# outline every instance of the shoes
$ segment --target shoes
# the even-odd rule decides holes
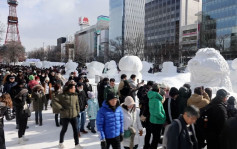
[[[97,133],[94,128],[93,130],[92,128],[91,132],[95,134],[96,133]]]
[[[85,134],[89,133],[88,132],[84,130],[81,130],[79,131]]]
[[[18,144],[24,145],[25,143],[25,142],[22,137],[20,138],[18,138]]]
[[[63,143],[59,143],[59,147],[58,145],[59,149],[63,149],[64,147]]]
[[[90,130],[91,130],[91,128],[88,124],[87,126],[87,129]]]
[[[37,126],[39,124],[37,120],[36,123]]]
[[[75,149],[82,149],[84,148],[79,145],[81,144],[77,144],[75,147]]]
[[[30,128],[28,127],[30,126],[26,126],[26,129]]]
[[[60,127],[60,125],[58,124],[56,124],[56,127]]]

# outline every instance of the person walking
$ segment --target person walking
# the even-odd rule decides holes
[[[166,120],[166,117],[162,102],[163,102],[164,98],[165,98],[164,96],[162,97],[159,93],[160,90],[158,84],[153,84],[151,92],[150,90],[147,95],[149,99],[149,108],[150,116],[151,130],[153,137],[152,142],[150,148],[151,149],[157,149],[159,140],[160,140],[160,135],[162,127]]]
[[[87,112],[88,114],[89,122],[87,126],[88,129],[91,130],[92,133],[96,133],[95,128],[95,123],[97,115],[97,113],[99,109],[98,101],[95,97],[94,93],[89,91],[88,92],[88,98],[89,96],[88,105]]]
[[[37,85],[33,87],[32,92],[33,90],[32,95],[33,106],[35,113],[35,121],[36,125],[42,126],[42,114],[43,106],[45,102],[46,98],[44,93],[44,89],[41,85]]]
[[[138,135],[142,136],[143,133],[143,129],[141,123],[139,114],[140,112],[140,110],[136,108],[136,106],[134,100],[131,96],[127,96],[125,99],[125,102],[121,105],[124,117],[124,139],[123,141],[124,149],[136,149],[138,148],[139,140]]]
[[[12,107],[12,102],[11,98],[9,94],[3,94],[0,98],[0,149],[6,149],[5,141],[4,128],[4,118],[5,116],[6,120],[11,120],[15,118],[15,117],[13,114],[12,116],[11,109],[13,106]]]
[[[112,144],[112,146],[113,149],[121,149],[121,142],[123,141],[123,137],[124,129],[123,130],[124,122],[123,113],[118,100],[114,93],[110,92],[107,96],[107,100],[103,102],[102,106],[99,111],[98,111],[96,120],[97,130],[99,131],[101,143],[101,148],[104,149],[109,149]]]
[[[47,110],[48,104],[48,102],[51,98],[52,100],[52,83],[51,85],[49,77],[46,77],[44,83],[41,85],[44,87],[44,91],[46,98],[44,105],[45,109],[46,110]]]
[[[62,129],[60,133],[59,148],[64,148],[63,141],[64,143],[64,136],[67,130],[69,122],[72,125],[73,133],[75,144],[75,148],[78,149],[82,149],[82,148],[79,143],[78,132],[77,125],[78,127],[77,121],[77,117],[80,111],[80,109],[78,99],[78,95],[76,92],[76,85],[75,81],[71,80],[70,80],[65,87],[63,93],[61,94],[59,94],[55,97],[54,102],[55,107],[60,111],[60,115],[62,124]]]

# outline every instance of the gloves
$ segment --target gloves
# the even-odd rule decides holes
[[[144,135],[143,134],[143,130],[140,130],[139,133],[140,136]]]
[[[102,140],[101,143],[101,149],[107,149],[107,145],[105,140]]]
[[[123,140],[123,134],[120,134],[120,142],[124,141]]]

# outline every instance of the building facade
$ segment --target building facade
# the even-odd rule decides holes
[[[201,46],[204,47],[213,47],[219,50],[220,50],[221,54],[227,59],[232,59],[237,57],[237,5],[237,1],[235,0],[203,0],[203,13],[202,17],[201,38]]]
[[[146,0],[145,9],[145,52],[148,58],[158,54],[159,60],[155,60],[155,62],[161,63],[167,60],[175,60],[178,64],[181,53],[180,49],[181,49],[180,44],[183,40],[183,35],[185,35],[184,30],[194,29],[198,29],[192,26],[198,26],[198,14],[201,10],[201,0]],[[154,62],[155,56],[152,60]]]

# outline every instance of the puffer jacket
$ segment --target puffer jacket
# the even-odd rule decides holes
[[[44,93],[44,89],[41,85],[37,85],[34,87],[33,88],[32,98],[34,111],[42,111],[44,106],[44,104],[46,100],[46,98]],[[38,92],[37,94],[37,90],[40,90],[39,94]]]
[[[6,106],[6,104],[2,102],[0,102],[0,128],[3,128],[4,126],[4,115],[6,118],[6,120],[11,120],[15,118],[16,117],[12,115],[11,112],[10,108]]]
[[[62,94],[58,94],[54,99],[53,106],[59,111],[61,119],[62,118],[73,118],[77,116],[80,111],[80,109],[78,99],[78,94],[76,93],[65,92]]]
[[[166,120],[166,117],[165,112],[163,107],[162,102],[163,97],[157,92],[153,91],[149,91],[148,93],[149,103],[150,121],[151,123],[156,124],[164,124]]]
[[[88,102],[88,106],[87,110],[86,108],[89,119],[96,119],[98,110],[99,110],[99,107],[98,102],[96,98],[92,99],[89,99]]]
[[[53,113],[57,114],[61,112],[59,111],[61,110],[57,109],[58,108],[54,106],[56,106],[54,102],[55,102],[55,98],[58,94],[62,94],[62,91],[56,91],[52,92],[52,109]]]
[[[138,108],[132,113],[127,110],[123,108],[122,109],[124,117],[124,130],[129,130],[127,129],[131,126],[136,130],[136,134],[134,140],[134,146],[139,144],[139,131],[142,130],[143,130],[141,123],[139,114],[140,112],[140,110]],[[130,145],[131,138],[130,137],[128,138],[124,138],[123,143],[123,144],[125,147],[129,147]]]
[[[106,101],[104,101],[101,108],[100,109],[97,114],[96,122],[97,126],[97,129],[100,133],[100,140],[110,139],[113,138],[117,137],[124,132],[123,125],[124,121],[123,114],[121,107],[120,108],[119,103],[117,103],[115,111],[113,111],[109,105],[108,105]]]
[[[193,105],[199,108],[200,109],[204,107],[210,103],[210,99],[208,95],[206,95],[208,94],[204,92],[203,95],[199,95],[194,93],[195,94],[191,95],[192,96],[188,99],[187,103],[188,107],[189,105]]]
[[[4,93],[10,93],[11,89],[18,84],[15,82],[8,82],[4,85],[3,92]]]

